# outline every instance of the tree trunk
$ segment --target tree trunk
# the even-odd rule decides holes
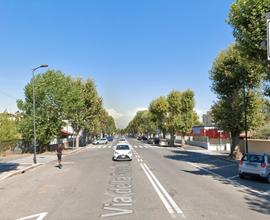
[[[175,140],[174,132],[172,133],[170,133],[170,146],[173,147],[174,147],[174,138]]]
[[[184,147],[185,145],[185,135],[182,134],[181,137],[181,147]]]
[[[166,133],[165,129],[162,131],[163,135],[163,139],[167,138],[166,137]]]
[[[231,157],[235,159],[239,158],[240,156],[240,133],[238,132],[236,133],[232,133],[232,138],[231,136],[232,140],[231,148],[230,157]]]

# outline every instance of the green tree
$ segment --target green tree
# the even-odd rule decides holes
[[[146,134],[148,136],[155,135],[157,130],[157,128],[156,124],[153,119],[153,116],[151,112],[147,110],[146,110],[142,112],[141,118],[141,122],[139,126],[139,128],[143,134]]]
[[[64,124],[63,120],[65,119],[65,109],[64,107],[67,103],[67,99],[66,95],[68,92],[68,78],[64,74],[59,71],[50,70],[45,73],[36,75],[35,80],[36,113],[36,124],[37,142],[40,147],[45,147],[49,145],[50,141],[54,138],[59,137],[61,128]],[[22,138],[27,141],[31,141],[33,138],[33,103],[32,88],[33,78],[26,86],[24,90],[25,98],[24,100],[18,100],[17,103],[18,108],[21,110],[23,117],[19,124],[19,130],[22,134]]]
[[[239,144],[240,139],[239,138],[240,134],[244,129],[244,101],[243,92],[245,88],[247,95],[247,109],[248,129],[250,130],[255,128],[261,123],[261,102],[257,90],[260,85],[260,78],[256,74],[252,68],[242,56],[240,51],[236,45],[231,45],[228,49],[221,52],[214,61],[210,74],[210,78],[212,81],[212,90],[217,94],[218,100],[212,108],[214,120],[217,126],[231,133],[232,141],[231,152],[231,156],[235,158],[235,149]]]
[[[233,28],[233,33],[240,48],[241,52],[241,56],[248,60],[248,64],[254,68],[255,66],[257,70],[253,73],[262,79],[266,77],[269,81],[270,77],[270,69],[267,62],[267,53],[266,48],[261,47],[261,43],[266,40],[267,35],[266,20],[265,13],[270,11],[270,0],[237,0],[231,5],[228,22]],[[267,90],[268,95],[270,94],[269,87]]]
[[[200,120],[198,115],[196,111],[194,109],[193,114],[193,126],[199,126],[203,124]]]
[[[174,144],[174,139],[176,132],[180,133],[182,138],[182,146],[184,146],[185,142],[184,143],[184,138],[187,133],[190,132],[193,124],[194,106],[195,105],[194,98],[194,94],[191,90],[187,90],[183,92],[173,90],[167,97],[167,101],[169,105],[168,110],[168,114],[167,123],[169,134],[170,132],[171,141],[170,145],[173,146]]]
[[[163,135],[163,138],[165,138],[167,129],[167,124],[166,126],[168,110],[169,105],[166,98],[164,97],[159,97],[151,102],[149,107],[149,111],[152,113],[153,117],[153,119],[156,123],[158,128],[162,131]]]
[[[85,131],[90,132],[94,132],[94,128],[97,124],[98,119],[101,113],[102,107],[102,99],[98,95],[94,82],[90,79],[84,80],[80,78],[76,79],[69,79],[69,90],[67,94],[67,105],[65,105],[65,110],[67,117],[73,128],[77,136],[76,141],[76,147],[79,147],[79,134]]]
[[[0,153],[8,149],[8,148],[12,148],[15,147],[16,143],[18,143],[18,139],[21,137],[19,131],[18,133],[17,119],[16,121],[13,117],[12,119],[9,114],[5,112],[0,114]]]
[[[194,112],[195,101],[194,98],[194,92],[190,90],[187,90],[182,93],[181,102],[181,123],[179,123],[177,127],[177,131],[181,134],[182,140],[182,145],[183,147],[185,143],[184,140],[185,135],[191,131],[193,123],[194,123],[194,118],[193,120]]]
[[[182,104],[181,100],[182,96],[181,92],[173,90],[174,91],[171,91],[167,98],[168,105],[167,124],[168,131],[170,134],[171,142],[170,140],[170,145],[173,146],[174,146],[175,133],[179,129],[182,122],[181,113],[181,104]]]
[[[253,132],[253,137],[258,138],[266,139],[270,139],[270,101],[268,99],[264,98],[261,99],[262,103],[262,109],[263,121],[259,127]]]

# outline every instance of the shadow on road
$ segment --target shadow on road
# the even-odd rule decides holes
[[[11,171],[12,170],[16,170],[19,165],[18,163],[6,162],[0,162],[0,173],[3,172]]]
[[[238,165],[230,161],[224,160],[212,155],[207,155],[197,152],[190,152],[186,151],[172,150],[172,154],[163,156],[165,158],[178,161],[193,163],[197,167],[196,170],[180,170],[194,175],[209,176],[223,184],[230,185],[234,186],[239,192],[244,193],[244,198],[250,209],[257,212],[265,214],[270,215],[270,185],[261,179],[257,178],[258,179],[250,178],[244,179],[240,179],[237,177],[232,180],[226,178],[239,174],[238,173]]]

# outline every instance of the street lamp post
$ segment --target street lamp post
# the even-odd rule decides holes
[[[32,87],[33,93],[32,91],[33,95],[33,125],[34,141],[34,154],[33,161],[35,165],[37,163],[36,154],[36,130],[35,113],[35,71],[40,68],[45,68],[49,66],[46,64],[42,64],[44,65],[41,65],[33,69],[32,70]]]
[[[247,120],[247,101],[246,86],[246,79],[244,82],[243,97],[244,95],[243,99],[244,97],[244,119],[245,135],[245,150],[247,154],[248,152],[248,135]]]

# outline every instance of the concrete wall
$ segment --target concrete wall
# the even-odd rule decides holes
[[[211,139],[211,141],[206,137],[192,137],[192,135],[186,143],[190,145],[197,146],[198,146],[208,149],[206,150],[215,151],[230,151],[230,144],[228,139],[222,141],[224,142],[220,143],[218,142],[221,140],[217,139]],[[198,141],[200,140],[201,138],[201,141]],[[197,140],[198,138],[199,140]]]
[[[208,149],[208,150],[213,151],[226,151],[230,152],[230,144],[228,143],[226,144],[209,144]]]
[[[201,142],[189,140],[187,140],[186,143],[190,145],[203,147],[204,148],[208,149],[209,147],[209,143],[207,142]]]
[[[248,148],[249,152],[258,153],[270,153],[270,140],[260,139],[249,139],[248,142]],[[240,151],[243,153],[245,153],[245,140],[241,140],[240,145]]]

